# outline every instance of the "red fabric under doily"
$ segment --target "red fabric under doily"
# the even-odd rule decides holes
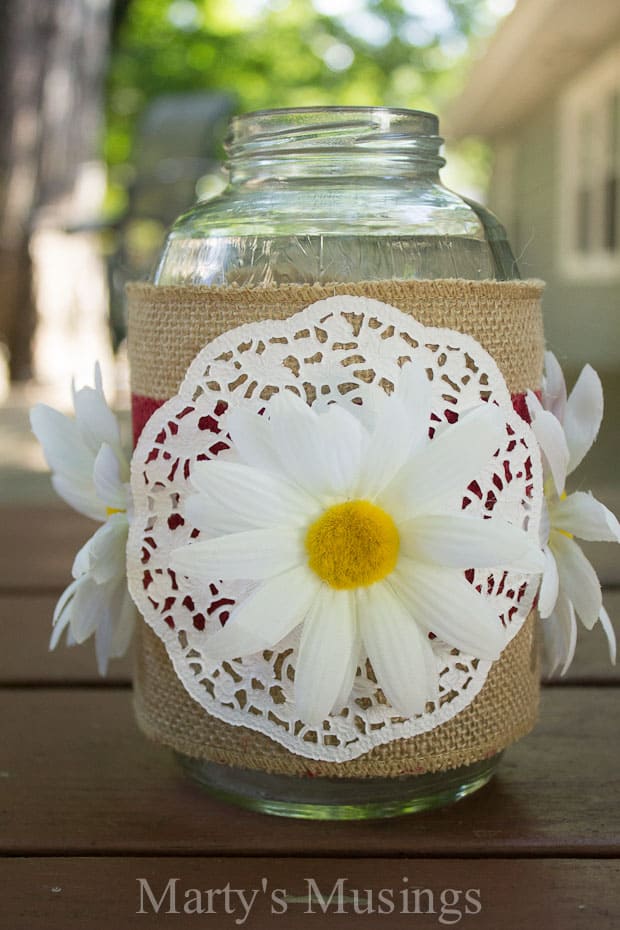
[[[133,438],[134,448],[145,425],[155,411],[165,403],[165,400],[151,398],[136,394],[132,394],[131,400],[132,410]],[[524,392],[511,395],[513,407],[522,419],[529,424],[531,420],[527,406],[526,395]],[[541,400],[541,391],[535,391],[536,396]]]

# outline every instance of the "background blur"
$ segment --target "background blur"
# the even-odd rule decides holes
[[[390,105],[438,112],[447,145],[448,166],[442,174],[447,185],[489,204],[506,226],[523,275],[546,279],[545,310],[548,341],[572,378],[588,360],[600,371],[606,387],[607,415],[599,446],[588,460],[583,481],[619,512],[617,414],[620,397],[620,2],[614,0],[421,0],[4,0],[0,50],[0,301],[0,503],[52,503],[53,497],[42,457],[28,429],[27,408],[37,398],[67,409],[70,379],[90,383],[95,359],[102,361],[107,390],[122,410],[127,398],[122,288],[127,279],[148,276],[169,224],[197,198],[213,196],[224,184],[222,143],[228,118],[236,112],[279,106],[336,105]]]

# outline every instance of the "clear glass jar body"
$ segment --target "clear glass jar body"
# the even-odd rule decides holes
[[[436,117],[428,113],[380,108],[312,108],[251,113],[234,120],[228,145],[230,184],[219,198],[197,205],[175,223],[168,237],[154,276],[155,285],[230,285],[260,287],[265,285],[447,278],[479,280],[519,278],[519,272],[502,226],[488,211],[442,186],[439,176],[441,140]],[[320,819],[345,819],[396,815],[448,803],[476,790],[490,780],[500,755],[477,764],[434,774],[364,779],[322,778],[309,779],[242,770],[187,758],[180,760],[190,775],[219,796],[251,808],[277,814]]]
[[[479,280],[519,278],[519,274],[503,228],[491,213],[443,187],[438,174],[445,161],[439,156],[438,120],[431,114],[379,108],[312,108],[303,110],[271,111],[236,118],[228,146],[230,184],[220,197],[195,206],[175,223],[166,241],[154,278],[154,284],[238,285],[258,287],[269,284],[350,282],[364,280],[452,278]]]

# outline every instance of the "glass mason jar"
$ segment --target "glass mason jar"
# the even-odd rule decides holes
[[[177,220],[168,236],[153,281],[159,285],[239,285],[257,287],[273,284],[353,282],[363,280],[456,278],[478,280],[519,278],[519,273],[503,227],[489,211],[443,187],[438,173],[443,164],[437,117],[429,113],[389,108],[333,108],[262,111],[234,118],[227,147],[230,184],[220,197],[198,205]]]
[[[234,118],[227,146],[230,183],[220,197],[197,205],[177,220],[168,236],[152,282],[157,285],[233,285],[257,288],[269,285],[450,278],[473,280],[508,280],[520,276],[503,228],[491,212],[442,186],[438,171],[444,164],[436,115],[422,112],[388,108],[333,108],[262,111]],[[448,803],[475,791],[490,779],[502,753],[482,761],[443,772],[382,778],[308,778],[241,769],[183,756],[180,760],[188,773],[215,794],[250,808],[283,815],[322,819],[342,819],[398,815]]]

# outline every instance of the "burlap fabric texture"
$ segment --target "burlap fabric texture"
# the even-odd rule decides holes
[[[450,328],[473,336],[495,359],[513,395],[540,388],[544,346],[540,301],[543,285],[539,281],[479,282],[450,279],[426,281],[387,281],[324,285],[287,285],[251,288],[235,287],[128,285],[129,349],[132,394],[158,402],[175,395],[190,363],[205,344],[224,332],[242,324],[268,318],[284,319],[318,300],[341,294],[370,297],[397,307],[426,325]],[[539,692],[539,669],[535,616],[531,615],[492,669],[482,689],[470,705],[446,723],[429,732],[379,746],[357,759],[340,763],[318,761],[295,755],[268,737],[243,726],[234,727],[213,717],[191,698],[176,675],[159,638],[142,622],[137,645],[134,704],[138,723],[147,736],[186,755],[225,764],[281,774],[356,778],[394,776],[444,770],[486,759],[529,732],[536,721]]]

